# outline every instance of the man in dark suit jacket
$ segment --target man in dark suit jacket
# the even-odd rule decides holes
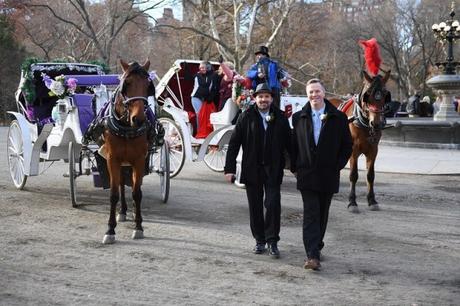
[[[283,178],[285,162],[284,153],[290,151],[290,129],[288,121],[282,111],[272,105],[273,99],[271,89],[264,83],[258,85],[254,93],[255,103],[246,111],[240,115],[230,140],[228,148],[224,172],[228,181],[232,181],[236,172],[236,159],[241,145],[243,152],[240,182],[246,184],[246,191],[249,205],[251,230],[256,242],[253,252],[257,254],[265,253],[265,245],[268,244],[270,256],[278,259],[280,255],[277,245],[279,240],[281,207],[280,202],[280,186]],[[264,205],[267,211],[264,218]]]
[[[340,175],[340,170],[344,168],[352,151],[352,140],[348,125],[348,121],[346,116],[325,99],[325,90],[320,80],[313,79],[307,82],[306,90],[309,101],[300,112],[295,113],[293,117],[293,154],[291,162],[291,171],[295,173],[297,178],[297,187],[300,191],[302,196],[304,209],[303,230],[303,243],[308,257],[303,268],[316,270],[320,269],[320,251],[324,245],[323,241],[327,225],[329,209],[333,194],[338,192]]]

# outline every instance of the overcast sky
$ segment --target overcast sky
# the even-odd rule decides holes
[[[180,3],[178,4],[173,4],[178,2],[177,1],[172,0],[168,0],[161,4],[159,8],[150,11],[150,15],[154,17],[154,18],[158,18],[162,17],[164,9],[165,8],[172,8],[173,10],[174,16],[177,20],[178,19],[182,20],[182,7]]]

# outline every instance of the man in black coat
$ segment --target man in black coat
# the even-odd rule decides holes
[[[290,151],[290,129],[288,121],[281,110],[272,105],[273,99],[271,89],[263,83],[258,85],[254,93],[255,103],[248,110],[241,114],[237,122],[229,143],[224,172],[228,181],[232,181],[236,172],[236,159],[241,146],[243,151],[240,182],[246,184],[246,191],[249,205],[251,230],[256,242],[253,252],[257,254],[265,253],[265,245],[268,244],[270,256],[278,259],[280,255],[277,245],[279,240],[281,207],[280,200],[280,187],[284,173],[285,159],[284,154]],[[264,218],[264,205],[266,210]]]
[[[338,192],[340,175],[340,170],[344,168],[352,152],[352,140],[346,115],[335,108],[330,102],[325,99],[325,89],[319,79],[313,79],[307,82],[306,90],[309,101],[300,112],[293,114],[293,154],[291,162],[291,170],[297,176],[297,187],[300,191],[302,196],[304,209],[303,230],[303,243],[308,257],[303,268],[316,270],[320,269],[320,251],[324,245],[323,241],[327,225],[329,209],[333,194]]]

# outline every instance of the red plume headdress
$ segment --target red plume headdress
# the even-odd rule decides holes
[[[381,62],[380,52],[379,50],[379,46],[376,39],[372,38],[368,40],[359,40],[359,44],[363,47],[364,51],[364,56],[368,72],[374,75],[374,76],[378,74]]]

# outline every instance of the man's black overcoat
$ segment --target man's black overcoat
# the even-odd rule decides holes
[[[268,126],[265,132],[262,120],[264,120],[259,113],[255,104],[246,111],[241,114],[237,122],[229,143],[226,159],[224,173],[236,173],[236,159],[241,145],[243,152],[240,182],[246,184],[259,184],[265,182],[270,185],[282,184],[283,173],[285,162],[285,153],[291,151],[290,142],[291,132],[288,121],[282,111],[272,105],[269,112],[272,119],[268,122]]]
[[[313,126],[311,116],[312,112],[310,103],[307,103],[302,110],[293,115],[293,151],[291,163],[291,171],[297,172],[297,188],[300,190],[309,190],[321,192],[336,193],[339,189],[340,170],[344,168],[352,152],[352,140],[348,125],[348,120],[345,114],[337,110],[329,101],[325,100],[326,105],[324,113],[326,117],[322,122],[322,126],[320,136],[317,145],[315,145],[313,135]]]

